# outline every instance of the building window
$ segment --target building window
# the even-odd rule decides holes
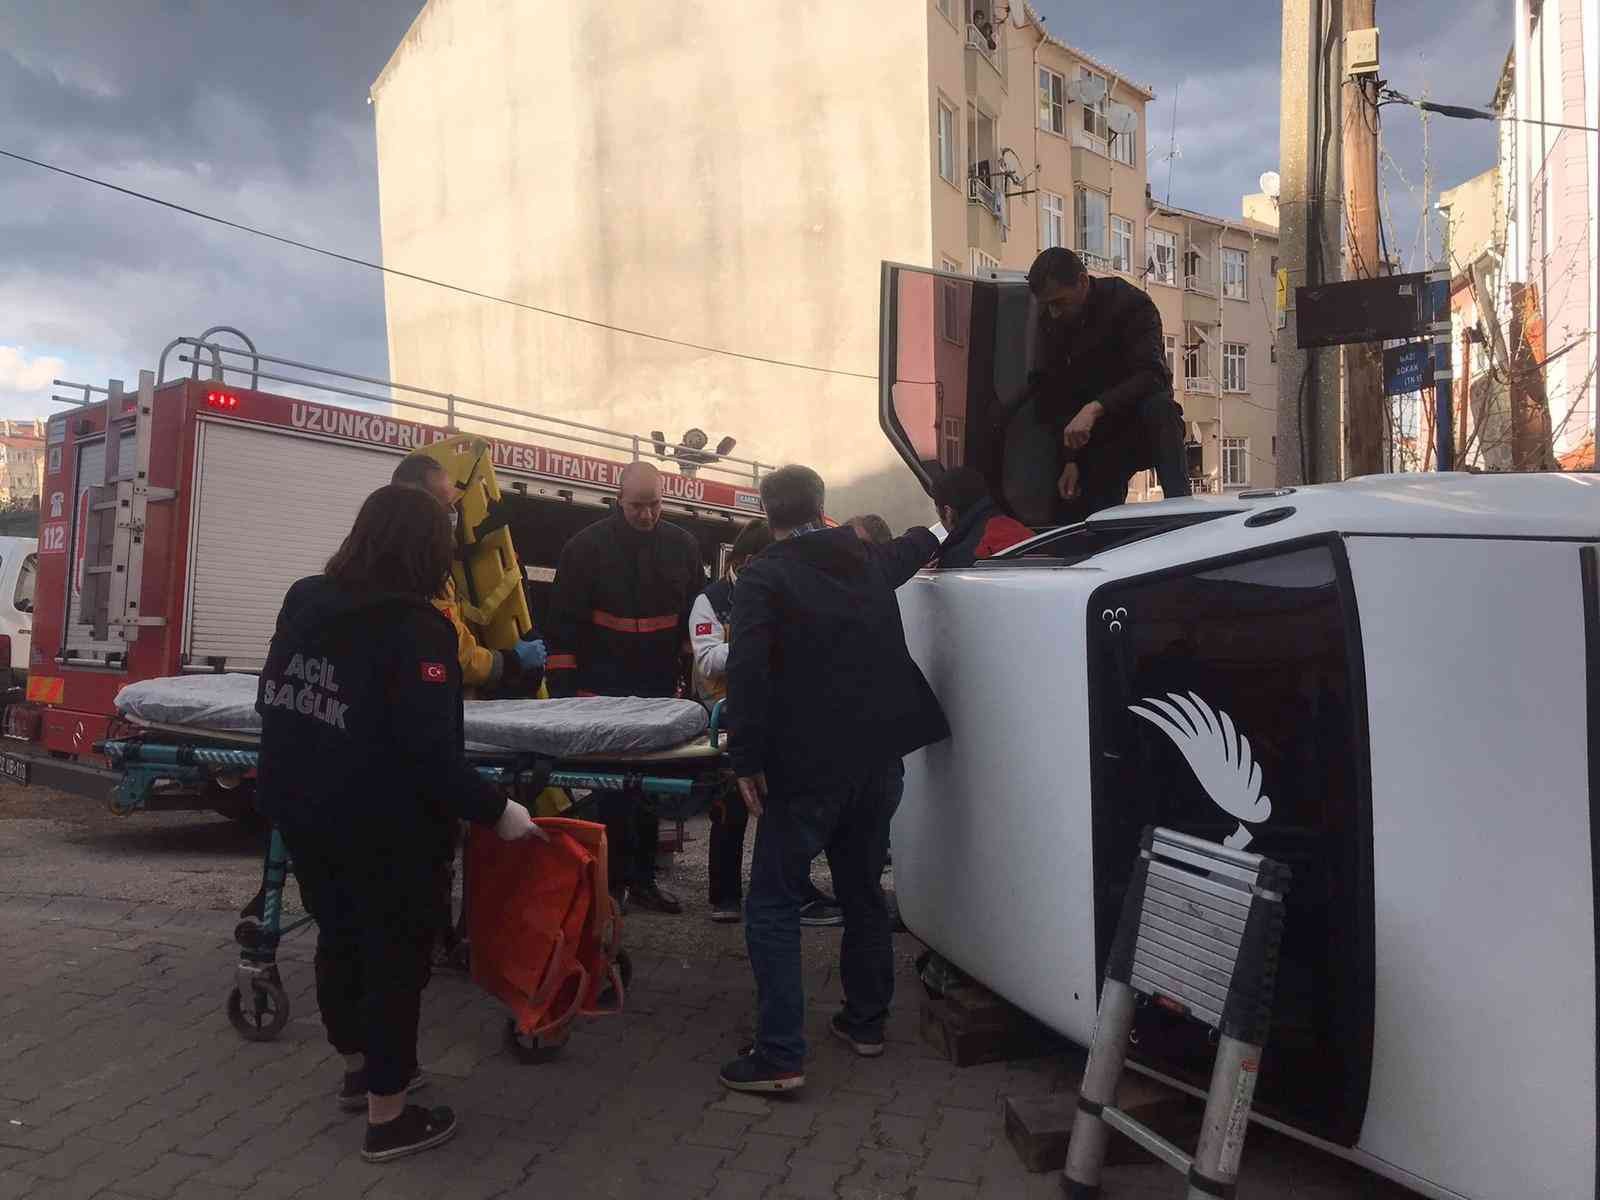
[[[1103,271],[1108,265],[1108,231],[1109,217],[1108,198],[1104,193],[1081,187],[1076,190],[1076,229],[1079,255],[1089,256],[1085,262]],[[1090,263],[1090,258],[1098,261]]]
[[[1193,342],[1186,342],[1184,349],[1184,375],[1188,390],[1197,390],[1189,385],[1208,377],[1206,346],[1204,340],[1197,336]]]
[[[963,331],[961,317],[961,284],[953,280],[942,280],[940,284],[941,295],[940,320],[940,332],[945,340],[957,345],[963,344]],[[960,274],[960,265],[948,258],[943,258],[941,266],[946,273]]]
[[[989,272],[999,271],[1001,264],[997,258],[977,248],[973,248],[970,252],[971,275],[981,276]]]
[[[1169,376],[1176,377],[1176,337],[1172,335],[1164,335],[1164,345],[1165,357]]]
[[[1065,231],[1065,204],[1064,197],[1050,192],[1040,192],[1040,249],[1064,246],[1066,242]]]
[[[1098,81],[1100,85],[1106,89],[1106,95],[1093,105],[1086,102],[1082,105],[1084,131],[1102,142],[1108,142],[1110,137],[1107,121],[1107,107],[1109,100],[1109,84],[1105,77],[1086,68],[1080,68],[1080,79]]]
[[[1108,153],[1113,160],[1129,166],[1135,165],[1135,159],[1137,136],[1137,128],[1126,134],[1111,132],[1108,141]]]
[[[1224,342],[1222,349],[1222,378],[1223,390],[1227,392],[1245,392],[1247,388],[1247,366],[1248,348],[1246,344],[1234,342]]]
[[[1065,134],[1065,82],[1063,76],[1042,66],[1038,72],[1039,129],[1058,134]]]
[[[938,165],[940,177],[953,184],[958,184],[957,173],[958,150],[957,143],[956,111],[941,99],[938,103]]]
[[[1147,269],[1153,281],[1169,285],[1176,285],[1177,240],[1175,233],[1147,227]]]
[[[1231,299],[1248,300],[1248,251],[1224,248],[1221,252],[1222,290],[1224,297]]]
[[[1116,271],[1131,272],[1133,260],[1134,236],[1134,225],[1132,221],[1118,216],[1112,216],[1110,220],[1111,232],[1111,258]]]
[[[1269,361],[1274,364],[1278,362],[1277,351],[1277,343],[1275,337],[1269,344]]]
[[[943,451],[941,463],[948,467],[961,466],[964,462],[964,421],[961,417],[947,416],[942,419]]]
[[[1247,486],[1249,482],[1249,439],[1237,437],[1222,437],[1222,481],[1224,486]]]

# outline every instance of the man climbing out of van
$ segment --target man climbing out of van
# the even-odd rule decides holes
[[[1062,455],[1058,489],[1061,520],[1070,522],[1125,502],[1130,478],[1141,469],[1154,468],[1166,499],[1189,495],[1181,409],[1175,402],[1159,312],[1146,292],[1118,277],[1090,278],[1077,254],[1063,247],[1051,247],[1037,257],[1028,274],[1028,285],[1040,308],[1041,367],[1030,375],[1040,419],[1059,429]]]
[[[546,628],[551,650],[546,674],[552,696],[592,695],[671,698],[678,693],[679,666],[687,643],[689,613],[705,582],[699,545],[688,531],[662,520],[662,480],[655,466],[637,461],[621,471],[615,512],[571,537],[560,554]],[[654,804],[641,792],[601,792],[597,794],[600,815],[608,830],[610,880],[624,903],[669,915],[682,912],[681,902],[655,882],[659,821]]]
[[[1034,536],[1032,530],[999,509],[981,472],[972,466],[962,466],[946,472],[934,481],[932,495],[939,520],[949,532],[941,546],[937,561],[940,567],[967,567]]]
[[[735,1091],[774,1092],[803,1087],[805,1051],[800,918],[814,856],[825,851],[845,920],[839,967],[846,1000],[830,1030],[863,1058],[881,1055],[894,978],[891,924],[880,879],[888,847],[890,763],[895,759],[950,735],[943,711],[908,650],[894,591],[934,556],[938,544],[929,530],[918,528],[882,547],[867,543],[851,528],[824,525],[824,481],[810,468],[789,465],[761,479],[761,497],[775,540],[739,576],[728,665],[729,704],[738,726],[729,748],[742,797],[758,823],[746,909],[746,940],[758,994],[757,1036],[750,1050],[721,1068],[721,1082]]]

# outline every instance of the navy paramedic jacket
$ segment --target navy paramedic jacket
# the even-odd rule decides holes
[[[802,534],[774,543],[743,568],[734,592],[733,627],[728,664],[728,706],[737,717],[737,735],[729,740],[730,755],[740,777],[764,773],[785,781],[828,782],[847,779],[950,736],[950,729],[939,703],[907,648],[895,590],[935,556],[939,543],[927,529],[916,529],[885,545],[868,545],[846,527]]]
[[[698,544],[690,533],[662,520],[649,535],[635,530],[617,512],[585,528],[568,541],[560,556],[545,632],[549,653],[545,674],[551,696],[583,694],[611,696],[672,697],[675,693],[691,607],[706,585]]]
[[[377,839],[403,841],[410,835],[432,837],[443,821],[459,818],[490,824],[503,812],[506,801],[469,766],[464,755],[462,684],[455,627],[428,600],[378,592],[351,592],[324,575],[297,581],[286,595],[259,684],[257,704],[263,723],[258,772],[258,806],[269,819],[337,831],[368,820]]]

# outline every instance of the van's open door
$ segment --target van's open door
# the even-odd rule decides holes
[[[926,490],[938,471],[966,464],[981,468],[995,493],[1022,522],[1037,526],[1054,524],[1059,455],[1050,429],[1038,421],[1027,381],[1036,356],[1037,324],[1032,296],[1022,278],[977,278],[885,262],[882,270],[880,332],[880,420],[883,430]]]

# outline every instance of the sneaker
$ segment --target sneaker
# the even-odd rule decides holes
[[[742,1055],[724,1066],[720,1073],[720,1081],[728,1089],[742,1092],[773,1093],[794,1090],[804,1086],[806,1077],[801,1070],[783,1070],[773,1066],[757,1053],[752,1052]]]
[[[736,905],[717,905],[712,908],[710,918],[712,922],[722,924],[737,923],[742,920],[742,912],[740,907]]]
[[[864,1034],[853,1031],[846,1023],[843,1013],[834,1015],[830,1022],[830,1031],[838,1038],[850,1046],[858,1057],[873,1058],[883,1055],[885,1047],[883,1034]]]
[[[682,913],[682,905],[678,898],[660,888],[655,882],[651,882],[631,887],[628,891],[628,901],[630,906],[645,910],[671,915],[676,915]]]
[[[457,1132],[458,1122],[453,1110],[447,1107],[429,1109],[409,1104],[398,1118],[380,1125],[368,1125],[361,1157],[368,1162],[386,1162],[424,1151],[448,1141]]]
[[[825,899],[818,899],[807,902],[800,908],[800,922],[801,926],[816,927],[837,926],[843,924],[842,908],[836,903]]]
[[[338,1106],[345,1111],[352,1112],[364,1110],[367,1106],[368,1080],[367,1070],[364,1068],[354,1072],[349,1072],[344,1075],[342,1087],[338,1095]],[[405,1089],[407,1093],[413,1093],[427,1086],[428,1079],[419,1068]]]

